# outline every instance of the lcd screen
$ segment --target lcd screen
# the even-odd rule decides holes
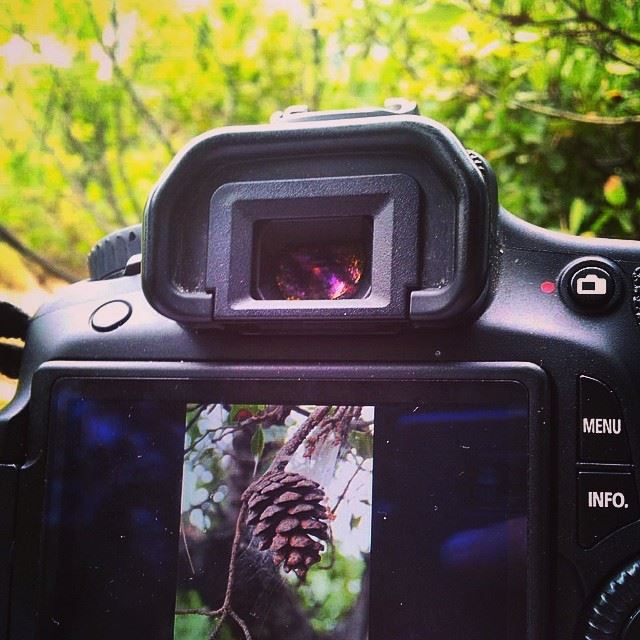
[[[266,398],[258,383],[211,384],[208,397],[184,388],[167,394],[161,384],[119,383],[97,385],[79,381],[57,386],[46,514],[42,638],[73,640],[84,638],[207,640],[216,629],[219,640],[521,640],[527,637],[527,601],[531,582],[526,560],[528,544],[529,399],[521,383],[471,381],[341,384],[338,403],[331,403],[332,384],[315,385],[312,391],[301,382]]]

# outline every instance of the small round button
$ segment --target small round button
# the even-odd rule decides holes
[[[596,257],[587,257],[575,260],[566,267],[560,277],[560,288],[562,297],[566,304],[575,310],[585,313],[601,313],[612,308],[619,299],[622,292],[622,280],[619,269],[614,263],[604,258]]]
[[[103,304],[96,309],[91,316],[90,323],[93,329],[100,332],[107,332],[115,329],[125,323],[131,315],[132,309],[130,304],[121,300],[114,300]]]

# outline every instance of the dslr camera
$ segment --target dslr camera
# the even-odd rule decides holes
[[[640,506],[638,495],[640,441],[640,243],[568,237],[521,221],[499,206],[495,176],[484,158],[467,150],[445,126],[419,115],[414,104],[397,99],[378,109],[319,112],[294,107],[274,115],[269,125],[220,128],[196,137],[171,163],[148,198],[143,223],[106,237],[90,255],[91,279],[69,286],[41,308],[29,322],[16,396],[0,415],[0,639],[17,640],[628,640],[640,638]]]

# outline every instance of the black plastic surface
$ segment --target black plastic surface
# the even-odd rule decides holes
[[[14,465],[0,465],[0,640],[5,640],[8,636],[8,632],[10,597],[10,586],[11,570],[14,540],[15,512],[16,508],[18,481],[18,467]]]

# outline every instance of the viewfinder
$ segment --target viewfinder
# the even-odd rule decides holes
[[[369,216],[337,217],[261,221],[255,225],[254,242],[254,298],[266,300],[324,300],[357,299],[366,297],[370,290],[373,223]]]

